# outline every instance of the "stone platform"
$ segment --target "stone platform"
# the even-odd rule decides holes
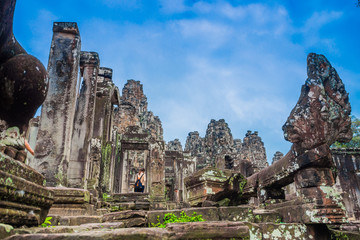
[[[92,200],[92,195],[86,190],[77,188],[55,187],[48,187],[48,189],[54,192],[54,203],[49,212],[49,215],[73,216],[80,215],[96,215],[96,209],[95,204]]]
[[[25,225],[30,226],[36,226],[43,222],[53,202],[53,197],[54,195],[53,191],[43,186],[45,183],[45,177],[30,167],[19,161],[15,160],[0,152],[0,222],[17,226]]]
[[[188,193],[187,199],[191,206],[196,206],[200,204],[212,195],[216,194],[224,189],[224,184],[231,175],[232,174],[225,171],[221,171],[218,169],[213,167],[209,167],[200,170],[196,172],[192,175],[184,179],[185,184],[187,189],[187,195]]]
[[[150,208],[149,194],[147,193],[141,193],[136,192],[132,193],[124,193],[112,194],[111,206],[114,208],[114,207],[118,207],[118,209],[127,210],[149,210]]]

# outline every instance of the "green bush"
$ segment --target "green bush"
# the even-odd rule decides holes
[[[198,215],[195,211],[191,216],[187,216],[185,212],[183,210],[180,214],[180,217],[177,217],[175,214],[171,213],[166,213],[163,219],[163,223],[160,222],[159,217],[159,216],[157,217],[158,223],[154,224],[153,222],[150,227],[154,227],[165,228],[168,223],[185,222],[200,222],[205,221],[202,217],[202,215]]]

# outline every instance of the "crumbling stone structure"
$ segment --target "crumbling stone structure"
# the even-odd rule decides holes
[[[251,131],[248,131],[245,136],[243,140],[240,156],[241,160],[246,161],[250,161],[254,172],[257,172],[267,167],[268,165],[264,144],[259,136],[257,131],[256,130],[253,134]]]
[[[30,162],[30,165],[39,171],[46,177],[48,186],[55,186],[60,185],[67,186],[68,182],[68,170],[70,159],[71,144],[74,122],[76,98],[77,94],[77,85],[79,66],[81,41],[78,28],[76,23],[54,23],[53,28],[53,37],[51,47],[48,67],[49,77],[49,88],[47,96],[43,105],[35,150],[35,157],[34,162]]]
[[[360,220],[360,169],[360,148],[351,148],[349,149],[331,149],[331,151],[336,171],[335,174],[336,178],[335,189],[340,193],[344,203],[349,220]]]
[[[183,152],[181,143],[178,138],[170,142],[166,145],[165,158],[165,173],[166,195],[166,199],[171,202],[180,203],[188,200],[186,190],[185,183],[184,179],[194,173],[196,169],[196,158],[192,156],[190,152]]]
[[[247,132],[243,140],[237,139],[233,139],[231,131],[224,119],[220,119],[219,121],[211,120],[208,126],[205,137],[202,139],[197,131],[189,133],[185,145],[185,151],[189,151],[193,157],[196,157],[197,169],[201,169],[207,166],[215,166],[220,169],[236,170],[241,172],[245,175],[248,176],[268,166],[264,144],[256,131],[253,133],[250,131]]]
[[[13,35],[13,18],[16,0],[5,0],[0,2],[0,163],[0,222],[17,226],[25,225],[30,226],[39,225],[45,218],[53,201],[53,192],[44,187],[44,177],[32,168],[25,164],[26,160],[25,145],[25,135],[29,121],[43,101],[46,95],[48,82],[47,73],[41,62],[36,58],[30,55],[22,48]]]
[[[133,192],[136,171],[143,166],[146,170],[147,182],[146,193],[153,202],[164,202],[165,175],[163,130],[160,119],[147,109],[147,99],[139,81],[130,80],[125,84],[121,97],[118,89],[112,81],[112,69],[101,67],[98,54],[94,52],[80,52],[80,36],[76,23],[55,23],[53,28],[54,34],[50,54],[48,71],[50,76],[49,92],[44,103],[38,129],[34,125],[31,136],[37,135],[35,159],[31,159],[30,164],[45,175],[48,186],[54,187],[56,197],[55,201],[57,210],[53,209],[52,213],[61,211],[61,206],[67,206],[74,205],[78,200],[63,202],[67,195],[68,199],[79,194],[77,188],[85,190],[82,199],[83,205],[75,208],[92,209],[87,205],[96,204],[97,197],[105,193],[127,194]],[[77,73],[80,68],[81,86],[77,87]],[[90,198],[86,198],[86,191],[90,191]],[[73,213],[80,212],[74,208]]]
[[[160,119],[147,109],[147,100],[139,81],[129,80],[125,85],[122,97],[112,80],[112,69],[99,67],[99,58],[95,52],[79,52],[80,39],[75,23],[55,23],[49,68],[50,76],[50,88],[42,118],[32,120],[28,133],[29,141],[33,142],[37,131],[41,145],[37,147],[39,152],[32,163],[41,166],[50,187],[46,188],[45,177],[27,165],[23,149],[27,118],[37,105],[25,106],[23,118],[14,120],[11,110],[0,116],[0,215],[0,221],[18,226],[23,225],[37,225],[42,222],[52,204],[53,223],[67,226],[55,226],[51,228],[14,229],[0,223],[0,237],[11,235],[10,239],[41,239],[56,238],[77,239],[81,237],[104,239],[126,238],[193,239],[197,238],[220,239],[326,239],[341,237],[348,239],[359,239],[359,226],[356,222],[346,223],[359,218],[359,149],[329,149],[333,141],[348,141],[351,137],[348,97],[340,78],[324,56],[315,54],[308,55],[308,78],[304,86],[299,100],[284,126],[285,138],[293,143],[290,152],[283,157],[276,152],[273,165],[266,168],[266,156],[262,141],[255,132],[248,132],[243,141],[232,138],[231,132],[224,120],[210,122],[205,138],[201,138],[197,132],[190,133],[185,148],[191,152],[183,151],[179,140],[170,141],[165,147]],[[3,54],[4,47],[0,45],[0,59],[6,62],[0,62],[0,91],[6,90],[8,83],[20,84],[20,88],[24,87],[23,83],[9,74],[15,72],[26,79],[22,71],[27,66],[37,66],[37,61],[16,61],[10,66]],[[165,229],[135,228],[148,226],[169,212],[179,216],[183,210],[188,216],[195,212],[202,214],[206,222],[168,224]],[[141,167],[146,168],[147,180],[145,193],[133,193],[131,188],[136,170]],[[6,0],[0,3],[1,17],[0,34],[9,32],[4,30],[12,17],[14,1]],[[18,95],[17,88],[13,93],[0,96],[15,106],[35,92],[30,91],[16,99],[11,99],[11,94]],[[192,204],[203,207],[171,210],[148,210],[152,208],[179,208],[186,199]],[[79,93],[74,79],[75,68],[80,68],[83,83]],[[41,73],[30,80],[38,83],[40,92],[46,81]],[[103,193],[110,193],[111,202],[97,203],[97,197]],[[289,198],[283,190],[293,183],[296,194]],[[16,53],[17,42],[12,38],[13,45],[6,46],[5,51]],[[96,210],[96,206],[119,207],[112,213],[107,213],[109,209]],[[52,130],[44,119],[61,123]],[[245,204],[251,197],[256,198],[260,206]],[[206,167],[194,173],[197,162]],[[38,158],[44,158],[47,164],[37,164]],[[165,204],[165,185],[168,190],[166,196],[171,203]],[[55,87],[61,90],[64,100],[56,93]],[[54,100],[60,100],[65,106],[55,105]],[[50,149],[45,143],[58,144]],[[69,113],[70,119],[60,113]],[[5,34],[0,39],[8,38]],[[356,230],[351,233],[343,231]]]
[[[276,162],[281,159],[284,155],[282,152],[278,151],[274,154],[274,155],[272,159],[272,164]]]
[[[80,72],[82,79],[82,83],[76,103],[76,107],[74,119],[74,125],[71,142],[71,146],[68,176],[68,184],[70,187],[85,188],[87,185],[87,180],[86,171],[88,171],[89,165],[91,141],[93,132],[97,83],[97,79],[100,62],[98,54],[95,52],[83,52],[82,50],[80,57]]]

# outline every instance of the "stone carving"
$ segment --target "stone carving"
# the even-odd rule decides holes
[[[140,122],[143,129],[146,129],[151,135],[154,139],[161,141],[163,140],[163,130],[161,121],[159,117],[154,115],[151,111],[146,111],[148,112],[144,112],[141,116],[141,122]]]
[[[53,192],[48,190],[44,185],[44,176],[25,164],[26,159],[25,146],[25,140],[24,136],[28,127],[28,123],[44,100],[47,92],[48,79],[46,70],[38,59],[30,55],[22,48],[13,35],[13,18],[16,0],[4,0],[0,2],[0,163],[0,222],[17,226],[27,225],[28,226],[37,226],[43,222],[53,202]]]
[[[259,136],[257,131],[256,130],[253,134],[251,131],[247,131],[245,138],[243,140],[241,151],[240,156],[241,154],[241,159],[242,161],[246,160],[251,162],[255,172],[256,172],[268,166],[264,144]]]
[[[122,91],[121,102],[124,103],[129,103],[136,108],[139,115],[147,111],[147,105],[148,105],[147,101],[147,97],[144,95],[143,90],[143,86],[144,85],[140,84],[140,81],[136,81],[131,79],[132,80],[128,80],[124,87]]]
[[[44,100],[47,92],[48,78],[46,70],[41,62],[36,58],[25,51],[18,42],[13,34],[13,18],[16,0],[5,0],[0,2],[0,97],[0,145],[1,151],[12,155],[19,160],[24,161],[25,159],[23,150],[25,143],[24,135],[28,127],[28,123]],[[17,153],[20,157],[15,157]]]
[[[204,151],[204,146],[203,139],[200,137],[199,132],[195,131],[193,132],[189,132],[186,142],[184,151],[189,151],[194,156],[196,156]]]
[[[220,119],[219,121],[214,121],[216,120],[212,119],[209,124],[207,128],[205,138],[204,137],[205,150],[210,156],[212,159],[215,155],[226,152],[231,152],[230,148],[233,147],[234,141],[233,143],[233,138],[231,132],[231,131],[224,119]]]
[[[220,169],[234,169],[241,171],[246,176],[262,169],[268,166],[264,144],[259,136],[257,131],[254,132],[248,131],[242,143],[241,139],[233,139],[231,131],[224,119],[220,119],[219,121],[211,120],[208,126],[205,137],[202,139],[197,131],[189,133],[185,145],[185,151],[189,151],[193,157],[197,157],[197,168],[200,169],[208,165],[214,165]]]
[[[0,96],[0,119],[5,120],[9,127],[17,126],[22,131],[26,130],[29,121],[33,116],[38,108],[44,100],[47,92],[47,87],[48,79],[46,70],[40,61],[32,55],[27,54],[15,38],[13,34],[13,17],[16,0],[3,0],[0,5],[1,22],[0,23]]]
[[[345,215],[343,202],[341,196],[337,194],[333,186],[335,182],[334,175],[330,167],[335,167],[331,156],[330,145],[337,141],[343,142],[350,141],[352,136],[351,129],[350,113],[351,109],[348,97],[343,84],[335,69],[323,55],[312,53],[307,57],[308,71],[308,78],[303,86],[299,100],[283,127],[285,138],[293,143],[290,151],[282,158],[267,168],[249,177],[248,182],[244,190],[245,194],[249,196],[256,194],[261,202],[271,199],[286,199],[282,188],[294,182],[296,187],[297,202],[282,206],[278,210],[287,222],[326,223],[342,223]]]
[[[343,84],[335,69],[331,65],[329,61],[322,55],[311,53],[307,59],[308,71],[307,69],[308,77],[305,84],[302,88],[300,97],[295,107],[291,113],[283,127],[284,135],[285,139],[293,143],[295,151],[302,151],[311,149],[322,144],[330,145],[337,141],[342,142],[346,142],[350,141],[352,137],[351,124],[351,120],[349,116],[351,109],[347,93]]]
[[[175,139],[172,141],[168,142],[168,144],[166,146],[166,150],[171,151],[182,151],[182,146],[180,141],[178,140],[180,139]]]
[[[272,159],[272,164],[276,162],[281,159],[284,155],[284,154],[279,151],[277,151],[274,155]]]

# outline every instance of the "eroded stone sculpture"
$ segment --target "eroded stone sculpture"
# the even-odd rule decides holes
[[[299,155],[306,150],[312,149],[322,144],[330,145],[337,141],[342,142],[346,142],[350,141],[352,137],[350,113],[351,109],[347,93],[343,84],[335,69],[331,65],[329,61],[322,55],[312,53],[308,55],[307,62],[308,67],[307,71],[308,77],[302,88],[300,97],[296,105],[290,114],[283,128],[285,139],[293,143],[293,148]]]
[[[38,59],[26,53],[14,37],[12,28],[13,24],[13,18],[16,0],[4,0],[0,2],[0,163],[0,222],[17,226],[27,225],[28,226],[36,226],[43,222],[53,201],[53,192],[44,187],[44,176],[25,164],[26,156],[24,149],[25,141],[24,136],[30,119],[44,100],[47,92],[47,73],[44,67]]]
[[[343,142],[350,141],[352,135],[350,126],[351,122],[349,117],[351,109],[347,93],[339,76],[328,60],[322,55],[311,53],[307,57],[308,71],[308,78],[303,86],[299,100],[283,127],[285,139],[293,143],[290,151],[282,158],[267,168],[248,178],[248,182],[245,188],[245,195],[252,196],[257,195],[261,203],[271,199],[284,199],[285,195],[282,188],[295,181],[295,184],[298,198],[293,202],[278,208],[287,222],[326,223],[343,222],[345,214],[341,196],[337,194],[333,186],[335,182],[334,165],[331,155],[330,145],[337,141]],[[271,206],[276,209],[276,204]]]
[[[48,77],[46,70],[41,62],[33,56],[28,54],[21,46],[16,39],[13,33],[13,18],[16,0],[5,0],[0,2],[0,84],[0,146],[5,152],[18,159],[24,161],[25,156],[24,152],[16,153],[24,149],[24,141],[23,134],[27,129],[28,123],[44,100],[47,92]],[[20,156],[16,157],[17,153]]]

